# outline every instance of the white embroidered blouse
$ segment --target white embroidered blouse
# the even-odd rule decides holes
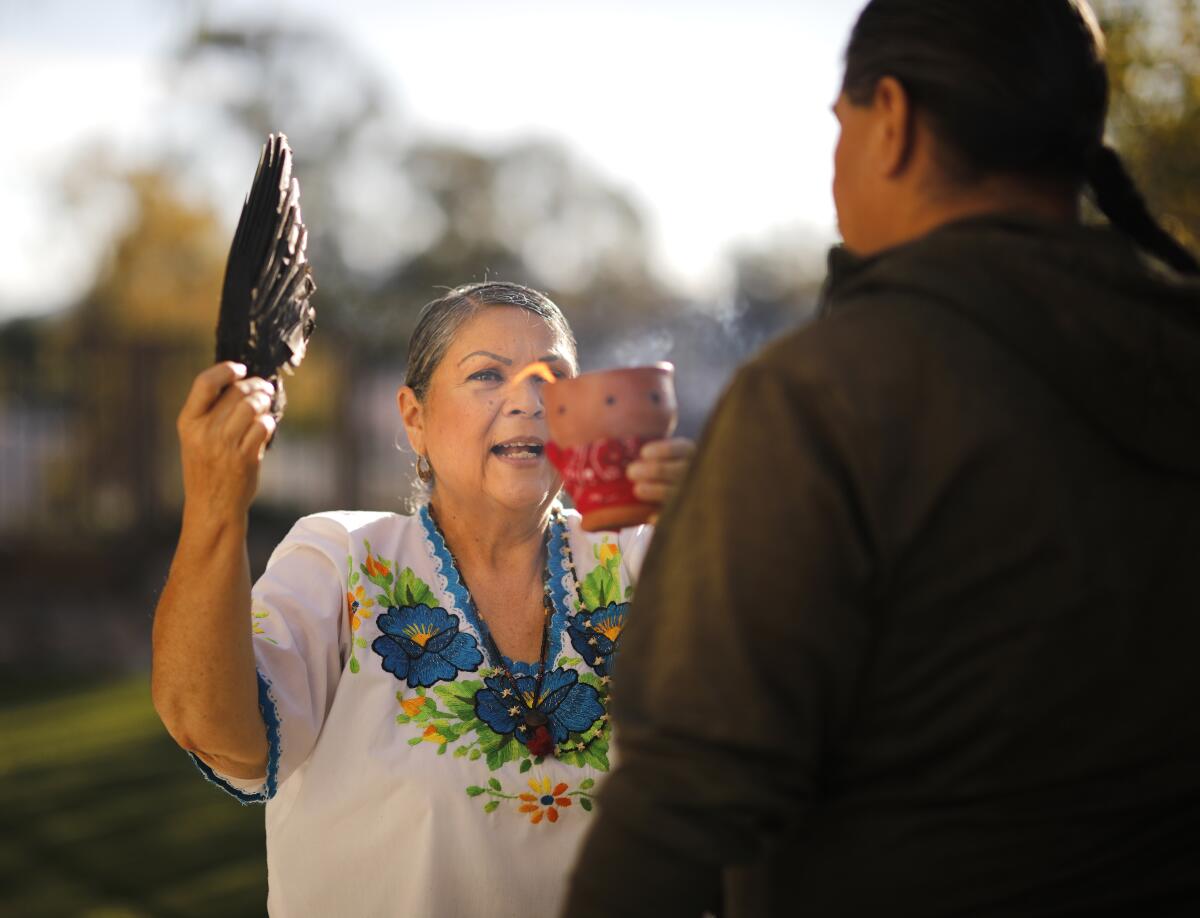
[[[266,802],[268,909],[273,918],[334,915],[463,918],[557,914],[597,788],[613,761],[607,707],[609,675],[633,584],[652,530],[645,526],[615,534],[586,533],[573,510],[554,514],[548,536],[547,588],[550,601],[546,671],[538,685],[538,665],[496,658],[447,547],[426,507],[411,517],[387,513],[328,512],[301,519],[274,552],[252,594],[252,621],[260,694],[270,747],[266,778],[253,782],[222,776],[196,759],[205,775],[244,802]]]

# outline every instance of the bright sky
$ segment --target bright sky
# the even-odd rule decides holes
[[[835,122],[828,110],[838,88],[841,49],[862,0],[342,0],[336,4],[314,0],[211,0],[206,5],[218,20],[238,11],[270,12],[329,23],[391,79],[408,125],[485,147],[532,135],[559,140],[600,175],[629,193],[647,215],[660,270],[698,296],[718,290],[730,246],[788,234],[822,247],[835,237],[830,188]],[[87,145],[103,144],[123,161],[152,148],[155,123],[170,103],[159,60],[200,0],[0,0],[0,253],[0,317],[53,308],[87,287],[98,245],[122,214],[118,200],[68,226],[54,219],[46,197]]]

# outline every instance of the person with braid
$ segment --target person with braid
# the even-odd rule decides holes
[[[821,319],[771,345],[738,373],[710,421],[677,498],[666,509],[645,563],[612,687],[614,727],[623,756],[599,797],[597,818],[576,864],[567,916],[877,916],[1159,916],[1200,914],[1200,281],[1196,259],[1158,226],[1104,134],[1108,94],[1103,37],[1085,0],[870,0],[852,31],[836,113],[840,126],[833,188],[844,245],[832,251]],[[1107,217],[1107,226],[1084,225],[1080,215],[1085,192]]]

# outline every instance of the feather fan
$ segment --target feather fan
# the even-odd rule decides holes
[[[276,387],[270,412],[278,423],[287,404],[280,372],[290,372],[302,362],[315,321],[315,310],[309,301],[316,288],[306,256],[307,232],[301,218],[299,181],[292,175],[292,152],[283,133],[269,135],[242,210],[227,261],[217,327],[216,360],[233,360],[247,365],[247,375],[269,379]]]

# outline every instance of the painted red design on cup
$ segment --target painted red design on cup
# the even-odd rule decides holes
[[[652,507],[641,503],[634,495],[633,484],[626,475],[626,467],[637,458],[641,448],[649,439],[639,437],[597,440],[579,447],[561,447],[553,441],[547,444],[547,457],[558,470],[577,510],[586,517],[602,509],[623,506],[641,506],[652,512]]]

